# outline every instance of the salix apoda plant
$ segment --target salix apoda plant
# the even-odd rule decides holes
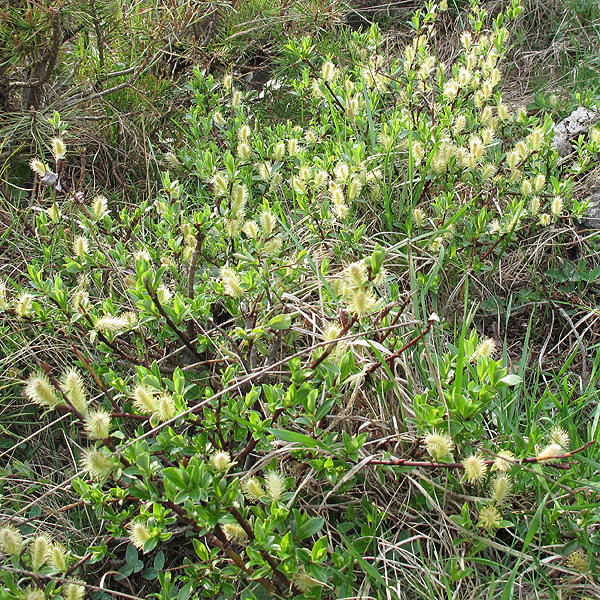
[[[335,503],[365,481],[358,466],[377,465],[380,481],[410,467],[460,473],[443,484],[478,490],[476,521],[472,521],[468,502],[456,519],[463,531],[490,534],[509,524],[500,513],[515,485],[510,476],[524,462],[552,461],[568,452],[568,435],[558,428],[536,456],[519,457],[488,435],[495,397],[520,380],[495,358],[493,342],[463,331],[459,344],[436,353],[429,346],[440,317],[430,311],[438,285],[433,275],[441,269],[489,270],[509,240],[525,229],[546,226],[569,210],[570,180],[561,176],[549,139],[551,122],[511,113],[499,94],[500,64],[507,45],[507,25],[520,11],[516,0],[494,20],[492,31],[483,32],[484,10],[474,7],[459,57],[451,66],[439,62],[429,41],[439,8],[431,2],[413,18],[415,37],[398,59],[384,54],[378,28],[352,36],[350,63],[315,56],[309,38],[288,43],[288,59],[303,69],[299,78],[286,82],[303,118],[297,123],[259,119],[258,98],[238,86],[232,73],[219,79],[198,70],[191,83],[196,100],[181,130],[180,145],[164,156],[165,169],[156,200],[122,210],[102,195],[88,198],[83,190],[66,190],[61,198],[52,197],[36,219],[41,242],[53,248],[28,265],[28,288],[15,280],[1,283],[0,307],[16,323],[43,322],[64,331],[71,364],[60,376],[43,356],[25,384],[26,396],[46,410],[69,412],[86,440],[78,456],[82,471],[71,487],[102,521],[107,536],[80,558],[47,564],[49,553],[36,538],[24,541],[13,523],[1,530],[0,543],[16,568],[35,572],[23,583],[9,582],[15,596],[21,585],[48,586],[48,594],[76,598],[83,588],[69,577],[80,564],[107,559],[124,539],[144,555],[179,545],[179,565],[152,576],[161,584],[152,590],[154,597],[260,597],[353,595],[372,574],[355,548],[365,549],[386,514],[366,497],[346,510]],[[372,395],[389,403],[401,381],[405,388],[398,412],[401,430],[421,437],[415,455],[369,457],[363,448],[376,434],[346,418],[354,406],[366,411]],[[431,257],[432,272],[401,262],[413,274],[407,283],[386,265],[386,257],[411,248]],[[31,166],[42,180],[49,170],[39,157]],[[64,157],[67,145],[53,141],[51,151]],[[395,380],[395,368],[411,375]],[[315,507],[327,508],[328,524]]]
[[[413,17],[414,37],[400,58],[380,52],[381,41],[375,31],[359,48],[354,68],[347,70],[331,62],[313,64],[310,43],[290,43],[289,52],[308,65],[301,80],[295,83],[296,92],[305,98],[304,109],[320,117],[321,124],[363,151],[360,160],[383,186],[369,186],[370,196],[363,191],[359,196],[365,202],[376,202],[385,216],[386,227],[417,235],[415,242],[448,263],[477,272],[490,268],[488,258],[497,258],[508,240],[538,223],[545,227],[570,211],[571,180],[557,165],[557,154],[551,146],[552,119],[529,117],[524,109],[514,111],[501,99],[502,60],[507,48],[509,23],[521,12],[517,1],[494,19],[492,31],[484,31],[485,10],[475,6],[471,18],[472,31],[462,32],[460,56],[450,65],[438,60],[429,39],[437,21],[437,5],[430,3]],[[367,179],[352,172],[352,176],[364,185]]]

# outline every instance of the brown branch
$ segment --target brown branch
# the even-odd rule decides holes
[[[42,61],[47,60],[46,69],[43,76],[36,81],[18,82],[13,82],[8,86],[9,91],[17,87],[23,87],[29,89],[34,89],[43,86],[49,79],[56,65],[60,48],[62,42],[62,38],[60,28],[60,9],[54,9],[52,16],[52,44],[50,49],[41,58],[37,65]]]
[[[426,326],[424,330],[417,336],[408,342],[397,351],[391,355],[385,358],[385,362],[389,364],[391,363],[409,348],[416,344],[420,340],[424,338],[430,330],[434,322],[436,322],[437,316],[436,319],[430,317]],[[373,364],[365,370],[365,374],[368,375],[372,373],[376,370],[381,367],[383,363],[379,362]]]
[[[235,461],[243,466],[245,462],[246,457],[252,452],[258,443],[258,439],[252,437],[245,448],[239,453],[235,456]],[[277,408],[271,417],[271,424],[274,424],[284,411],[284,408]]]
[[[356,315],[355,313],[341,331],[336,340],[333,340],[326,348],[322,354],[311,362],[309,369],[313,370],[327,358],[335,348],[340,338],[344,337],[350,329],[358,319],[357,313]]]
[[[218,523],[215,528],[215,534],[204,534],[207,539],[221,550],[225,552],[230,559],[243,571],[249,576],[253,576],[253,570],[245,564],[241,556],[234,551],[229,544],[227,537]],[[160,503],[171,510],[179,516],[180,520],[191,526],[198,535],[203,535],[203,528],[199,526],[196,522],[187,516],[181,507],[169,500],[164,500]],[[256,579],[268,592],[278,595],[276,588],[266,579],[262,577]]]
[[[65,577],[68,577],[93,556],[93,552],[88,552],[90,553],[85,554],[82,558],[72,565],[65,573]],[[102,541],[107,544],[114,540],[114,536],[109,536],[108,538]]]
[[[205,236],[204,232],[198,229],[196,235],[196,244],[190,263],[188,278],[188,297],[193,300],[194,296],[194,286],[195,276],[197,268],[198,260],[201,254],[202,247]]]
[[[193,414],[200,414],[208,404],[228,394],[237,389],[242,385],[255,380],[260,377],[263,373],[272,371],[294,359],[310,353],[319,348],[327,346],[332,342],[320,342],[308,347],[304,348],[268,366],[260,369],[218,391],[211,396],[200,401],[192,407],[185,410],[168,420],[158,424],[154,427],[137,437],[136,442],[145,439],[155,434],[162,429],[171,425],[181,418]],[[391,329],[396,329],[417,324],[415,321],[405,323],[401,323],[393,326],[369,330],[360,333],[348,335],[343,338],[338,338],[337,342],[353,339]],[[122,449],[129,447],[134,442],[132,441],[123,446]]]
[[[416,291],[409,294],[400,307],[398,312],[393,319],[390,325],[395,326],[398,321],[400,317],[404,312],[416,292]],[[391,327],[384,332],[382,336],[379,336],[379,342],[383,343],[391,333],[392,331]],[[379,320],[375,323],[378,324]]]
[[[204,534],[207,539],[214,545],[226,553],[229,558],[242,570],[252,578],[253,574],[253,570],[246,566],[241,556],[232,549],[226,536],[218,523],[215,528],[215,533]],[[182,508],[170,500],[160,500],[161,504],[172,511],[178,516],[178,520],[191,527],[197,533],[203,535],[203,528],[198,525],[194,520],[187,516]],[[275,587],[266,579],[261,577],[256,579],[268,592],[275,595],[276,597],[280,597]],[[278,570],[272,558],[264,556],[265,560],[273,568],[274,575],[278,574],[283,579],[284,583],[289,584],[289,580]],[[105,447],[110,450],[113,454],[117,454],[117,450],[109,438],[101,440]],[[121,454],[118,454],[120,461],[126,468],[131,466],[128,460],[124,458]]]
[[[120,412],[121,408],[118,404],[114,399],[110,393],[102,383],[89,362],[83,355],[76,347],[71,341],[71,346],[74,352],[78,358],[83,364],[94,380],[98,387],[107,398],[113,407],[115,411]]]
[[[203,360],[204,357],[199,354],[192,344],[190,339],[178,328],[166,312],[159,299],[155,291],[150,286],[147,280],[144,283],[146,289],[161,316],[164,318],[168,326],[177,336],[190,352],[199,360]]]
[[[322,355],[313,361],[309,367],[314,371],[319,364],[333,351],[338,342],[342,340],[357,319],[357,315],[354,315],[340,333],[337,339],[330,342],[321,342],[314,347],[321,347],[326,346],[325,350]],[[259,441],[253,437],[245,448],[239,453],[235,457],[236,462],[243,464],[247,456],[253,451]],[[381,332],[389,332],[405,325],[395,323],[390,326],[374,330],[370,333]],[[269,369],[273,364],[276,366],[284,361],[280,361],[277,363],[266,364],[260,372],[261,374],[256,381],[260,381],[265,376]],[[274,424],[284,411],[284,408],[277,408],[271,416],[271,423]],[[366,332],[363,334],[355,334],[347,337],[353,339],[362,335],[367,335],[371,332]]]
[[[319,78],[324,84],[330,93],[334,102],[338,105],[344,115],[346,109],[341,103],[327,80],[323,79],[316,68],[307,58],[303,60],[309,67],[315,76]]]
[[[272,570],[275,577],[282,582],[285,587],[290,588],[295,595],[301,595],[302,593],[289,579],[289,578],[280,571],[271,556],[265,551],[261,551],[261,554]],[[255,535],[250,525],[236,507],[231,506],[227,509],[230,513],[244,530],[250,540],[255,540]]]
[[[502,460],[514,465],[537,464],[544,463],[555,468],[565,470],[571,467],[570,463],[565,464],[549,462],[550,461],[567,459],[595,444],[597,440],[592,440],[581,447],[563,454],[553,456],[545,458],[531,457],[520,459],[512,459],[501,457]],[[433,469],[464,469],[463,463],[438,463],[430,461],[412,461],[408,459],[392,459],[388,460],[370,460],[367,464],[395,466],[419,467]],[[490,466],[495,463],[495,459],[483,461],[486,466]],[[484,449],[485,452],[490,452]]]
[[[596,440],[591,440],[591,441],[576,449],[560,456],[557,458],[567,458],[586,449],[590,447],[596,443]]]
[[[52,384],[61,395],[72,413],[83,423],[85,420],[84,416],[74,406],[66,394],[62,389],[60,385],[56,379],[53,374],[50,366],[45,361],[41,363],[41,367],[44,371]]]
[[[145,421],[150,421],[152,417],[145,415],[141,415],[123,412],[119,410],[118,412],[111,413],[110,417],[117,418],[136,420]]]
[[[204,232],[200,230],[197,224],[196,239],[196,243],[190,263],[188,274],[188,297],[193,300],[195,293],[194,289],[195,277],[199,258],[202,251],[202,247],[205,236]],[[194,328],[194,323],[193,319],[190,319],[187,324],[187,334],[190,339],[194,337],[195,333]]]
[[[214,545],[226,553],[229,558],[242,570],[251,577],[253,576],[253,570],[246,566],[241,556],[234,551],[230,546],[227,537],[221,528],[217,523],[214,534],[205,534],[205,537]],[[187,516],[182,508],[170,500],[162,500],[160,503],[178,515],[178,520],[192,527],[197,533],[202,535],[203,529],[194,520]],[[279,576],[285,584],[290,585],[289,581],[277,568],[271,556],[264,553],[263,556],[272,569],[274,574]],[[267,591],[279,597],[277,590],[267,579],[261,577],[256,579]],[[114,454],[118,454],[117,450],[109,438],[102,440],[103,445]],[[127,469],[132,464],[120,454],[117,455],[122,463]]]

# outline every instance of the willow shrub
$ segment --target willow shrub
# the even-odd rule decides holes
[[[461,35],[461,51],[452,65],[439,62],[428,43],[440,8],[431,2],[414,16],[414,40],[398,58],[386,55],[378,29],[353,34],[350,64],[314,55],[309,38],[287,44],[289,64],[304,67],[300,78],[280,82],[300,109],[301,121],[264,125],[256,116],[261,98],[238,87],[232,74],[219,80],[198,70],[192,82],[196,100],[181,128],[183,143],[164,157],[167,167],[155,202],[120,210],[102,195],[90,198],[60,182],[61,162],[68,151],[68,126],[53,117],[57,138],[50,143],[54,164],[39,156],[30,163],[41,183],[36,227],[42,247],[39,258],[30,260],[26,286],[14,278],[2,282],[1,304],[7,323],[26,323],[69,333],[71,366],[62,375],[46,363],[26,381],[25,394],[44,410],[70,413],[84,442],[71,441],[82,467],[70,483],[74,495],[92,507],[105,535],[79,556],[45,533],[24,537],[18,515],[0,530],[8,597],[83,597],[86,565],[121,556],[120,577],[141,577],[145,597],[169,598],[355,597],[367,584],[381,591],[390,589],[378,571],[377,558],[363,558],[387,513],[373,501],[372,485],[386,498],[386,486],[414,470],[429,472],[428,503],[416,494],[410,501],[437,537],[432,498],[444,505],[445,489],[467,494],[465,502],[448,513],[460,534],[456,553],[485,555],[487,544],[500,530],[525,532],[528,520],[510,512],[511,501],[540,480],[518,476],[526,463],[540,469],[569,451],[569,433],[557,426],[527,446],[516,431],[499,431],[503,406],[521,380],[501,361],[495,342],[470,331],[469,311],[451,344],[443,341],[448,331],[435,312],[445,300],[442,282],[489,271],[509,245],[583,209],[571,199],[574,172],[583,170],[598,145],[598,131],[580,145],[576,170],[561,165],[551,143],[552,119],[509,110],[500,95],[501,63],[508,41],[507,25],[520,13],[517,0],[483,32],[484,12],[474,6],[470,29]],[[399,445],[379,445],[374,406],[395,422]]]

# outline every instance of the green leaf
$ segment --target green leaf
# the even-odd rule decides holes
[[[127,564],[132,565],[138,560],[138,553],[136,548],[133,544],[129,543],[126,548],[126,556],[125,556]]]
[[[342,384],[349,375],[354,367],[354,358],[353,353],[349,351],[342,357],[339,364],[340,374],[339,380]]]
[[[274,329],[283,330],[291,328],[292,319],[296,314],[282,314],[274,317],[270,320],[266,326],[267,328]]]
[[[387,584],[376,568],[364,559],[360,553],[356,551],[352,543],[345,536],[341,535],[341,537],[344,543],[346,551],[353,557],[363,570],[370,580],[377,583],[383,589],[387,589]]]
[[[312,517],[306,522],[301,525],[298,531],[297,536],[299,540],[303,540],[313,535],[322,529],[324,525],[324,519],[319,517]]]
[[[203,561],[209,561],[209,553],[207,548],[205,544],[198,539],[193,537],[192,541],[194,546],[194,549],[199,559]]]
[[[509,374],[500,379],[500,382],[510,386],[518,385],[522,382],[522,378],[519,376],[515,374]]]
[[[149,581],[156,579],[158,576],[158,570],[153,567],[149,567],[143,571],[141,575],[145,579]]]
[[[140,452],[136,457],[136,462],[138,467],[144,472],[148,473],[150,469],[150,457],[149,453],[145,452]]]
[[[177,600],[188,600],[191,594],[192,590],[191,584],[187,583],[183,588],[182,587],[177,597]]]
[[[157,545],[159,541],[158,537],[154,537],[146,541],[143,548],[145,553],[151,552]],[[144,563],[141,561],[139,561],[134,564],[135,569],[134,569],[136,573],[144,567]]]
[[[117,574],[115,574],[115,578],[116,580],[120,580],[124,579],[128,577],[132,574],[134,568],[129,565],[124,565],[119,569]]]
[[[311,553],[311,557],[312,561],[316,563],[320,562],[327,556],[327,552],[328,544],[327,536],[324,536],[318,539],[313,546]]]
[[[320,443],[316,440],[304,434],[280,429],[269,428],[267,431],[279,439],[289,442],[301,444],[306,447],[314,448],[319,447]]]
[[[371,257],[371,263],[372,275],[374,276],[380,273],[385,257],[385,251],[381,247],[377,247],[373,253]]]

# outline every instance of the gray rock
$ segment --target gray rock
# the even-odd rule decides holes
[[[555,135],[553,140],[553,144],[557,149],[559,156],[564,157],[570,154],[573,150],[571,140],[576,139],[579,135],[587,133],[590,128],[600,120],[600,111],[588,109],[584,107],[579,107],[555,127]]]
[[[581,226],[587,229],[600,230],[600,186],[590,188],[586,195],[589,199],[590,203],[588,209],[581,217],[580,222]]]

